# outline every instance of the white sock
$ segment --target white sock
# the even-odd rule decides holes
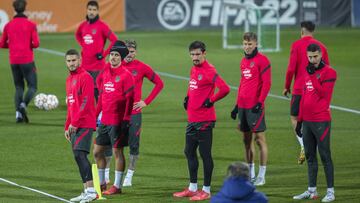
[[[18,111],[16,111],[16,118],[22,118],[22,114]]]
[[[99,176],[99,180],[100,184],[101,185],[105,184],[105,169],[98,169]]]
[[[202,190],[209,194],[210,194],[210,190],[211,186],[203,186]]]
[[[266,170],[266,166],[261,166],[260,164],[259,169],[258,177],[265,178]]]
[[[110,168],[105,168],[105,180],[106,182],[110,182],[110,179],[109,174],[110,172]]]
[[[300,145],[303,150],[304,147],[303,141],[302,137],[296,136]]]
[[[316,191],[316,187],[308,187],[308,191],[311,193],[315,193]]]
[[[255,178],[255,164],[254,163],[250,163],[248,164],[250,173],[250,178],[253,179]]]
[[[26,106],[26,105],[23,101],[20,105],[20,107],[24,108],[25,110]]]
[[[336,193],[334,191],[334,187],[330,188],[327,188],[327,193],[334,193],[332,194]]]
[[[196,192],[198,190],[197,183],[190,183],[188,189],[193,192]]]
[[[134,174],[134,170],[128,169],[127,172],[126,177],[132,178],[133,174]]]
[[[95,189],[93,188],[95,187],[89,187],[84,191],[87,193],[96,193]]]
[[[118,187],[116,188],[121,188],[122,177],[123,175],[123,171],[115,171],[115,177],[114,186]]]

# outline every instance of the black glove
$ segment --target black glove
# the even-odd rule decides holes
[[[103,58],[103,57],[102,53],[97,53],[96,56],[97,60],[102,60]]]
[[[187,110],[188,102],[189,98],[187,95],[184,99],[183,104],[184,109]]]
[[[302,127],[302,122],[300,122],[298,121],[296,125],[295,131],[297,135],[297,136],[301,138],[303,136],[302,133],[301,129]]]
[[[262,108],[262,104],[263,103],[259,102],[251,109],[252,113],[258,113]]]
[[[315,73],[316,66],[315,68],[314,64],[311,63],[310,62],[306,68],[307,72],[311,75]]]
[[[202,106],[206,108],[208,108],[212,107],[214,103],[211,102],[209,98],[207,98],[203,104]]]
[[[129,129],[130,125],[129,121],[123,120],[125,121],[122,121],[120,125],[121,129],[121,134],[126,135],[130,134],[129,133]]]
[[[234,108],[231,112],[231,118],[234,120],[236,120],[236,117],[238,113],[238,107],[236,104]]]

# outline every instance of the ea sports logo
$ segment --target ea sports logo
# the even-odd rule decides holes
[[[9,18],[7,14],[4,10],[0,10],[0,30],[2,33],[5,26],[9,21]]]
[[[158,19],[161,24],[161,25],[170,30],[178,30],[184,27],[188,22],[190,18],[190,8],[186,0],[162,0],[158,6],[157,11],[157,15]]]

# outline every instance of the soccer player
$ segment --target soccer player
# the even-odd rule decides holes
[[[94,80],[95,94],[96,101],[98,98],[98,89],[96,86],[96,78],[101,70],[104,68],[105,62],[105,58],[109,53],[110,49],[117,39],[117,36],[111,30],[107,24],[99,19],[99,6],[97,1],[92,0],[87,3],[87,12],[86,21],[82,22],[79,26],[75,34],[77,41],[82,48],[81,54],[82,58],[82,67],[87,71],[88,71]],[[110,42],[109,46],[105,51],[104,48],[107,38]]]
[[[289,62],[285,79],[285,87],[283,91],[283,95],[287,97],[291,93],[290,88],[292,80],[294,79],[294,82],[292,90],[292,96],[290,104],[290,117],[293,129],[295,130],[298,118],[299,111],[299,107],[302,95],[303,90],[304,78],[306,74],[306,67],[308,63],[307,55],[306,50],[308,45],[312,43],[316,43],[321,47],[323,55],[323,59],[326,64],[329,64],[328,54],[326,48],[322,43],[312,37],[315,29],[315,25],[310,21],[302,21],[301,24],[301,38],[293,43],[291,47]],[[298,134],[294,133],[299,143],[301,148],[300,153],[298,159],[298,164],[302,164],[305,160],[304,147],[303,141],[301,133]]]
[[[65,137],[72,145],[73,154],[79,169],[84,188],[84,193],[77,197],[71,199],[72,202],[89,202],[96,199],[96,192],[93,185],[93,181],[91,165],[87,157],[89,153],[91,145],[92,135],[93,132],[96,127],[95,118],[95,106],[92,77],[80,66],[81,61],[79,53],[75,49],[71,49],[66,52],[65,57],[66,64],[70,74],[69,75],[66,80],[66,84],[67,116],[65,126]]]
[[[335,200],[334,189],[334,169],[331,156],[330,145],[331,117],[330,108],[330,104],[337,75],[336,71],[322,60],[322,48],[317,44],[311,44],[307,47],[308,65],[306,69],[307,72],[304,78],[304,91],[302,97],[300,106],[299,119],[296,131],[301,131],[301,121],[302,123],[302,130],[305,149],[305,154],[308,166],[308,190],[301,194],[293,197],[293,199],[318,199],[318,194],[316,188],[318,167],[317,156],[317,148],[324,168],[327,185],[327,193],[321,202],[330,202]]]
[[[156,74],[150,66],[136,59],[135,58],[137,54],[137,45],[136,41],[132,40],[127,40],[126,45],[129,51],[128,55],[125,59],[124,67],[132,73],[135,81],[134,98],[134,104],[130,121],[131,125],[129,131],[129,146],[130,150],[129,165],[123,184],[123,186],[132,186],[132,178],[135,171],[135,165],[139,155],[139,147],[140,137],[142,118],[142,109],[150,104],[160,92],[163,88],[163,82],[157,73]],[[154,87],[146,99],[142,100],[142,86],[144,77],[151,81],[155,85]]]
[[[94,146],[94,155],[98,167],[99,175],[99,180],[103,190],[106,188],[105,177],[105,169],[106,163],[104,151],[110,145],[112,146],[115,157],[115,180],[113,186],[102,194],[109,195],[121,193],[121,183],[125,167],[125,160],[123,152],[123,148],[128,145],[128,139],[129,123],[133,105],[134,97],[134,80],[130,72],[122,65],[122,61],[129,53],[125,43],[121,41],[117,41],[110,50],[110,62],[105,67],[104,71],[99,75],[98,82],[100,92],[99,99],[97,106],[96,115],[102,112],[101,123],[98,127],[96,139],[96,143]]]
[[[37,91],[37,78],[33,49],[39,47],[39,37],[37,31],[36,24],[27,19],[27,17],[24,13],[27,4],[25,0],[14,0],[13,5],[16,14],[13,19],[5,25],[0,41],[0,47],[9,49],[10,64],[16,91],[15,92],[16,123],[29,122],[29,119],[27,115],[26,108]],[[24,80],[26,81],[28,89],[24,96]]]
[[[243,34],[243,47],[245,55],[240,64],[241,78],[238,90],[237,103],[231,113],[231,118],[235,120],[238,113],[239,120],[239,124],[238,126],[239,130],[243,132],[243,138],[245,146],[245,157],[250,169],[250,177],[255,186],[260,186],[265,184],[265,177],[268,152],[265,134],[266,127],[265,120],[265,100],[270,90],[271,84],[271,66],[270,62],[266,56],[258,51],[257,46],[257,35],[251,31]],[[255,180],[255,172],[254,153],[255,155],[254,140],[259,147],[260,153],[260,165],[257,178]]]
[[[182,191],[173,193],[173,197],[190,197],[190,200],[195,201],[210,199],[211,195],[211,182],[213,167],[214,167],[211,150],[212,146],[213,128],[215,127],[216,117],[214,103],[226,96],[229,92],[230,88],[217,72],[214,66],[206,60],[206,45],[200,41],[195,41],[190,44],[189,49],[190,54],[193,64],[191,71],[187,95],[184,100],[184,107],[187,112],[188,118],[188,124],[186,130],[186,142],[184,152],[187,158],[190,182],[188,187]],[[203,161],[204,173],[204,182],[202,190],[198,191],[197,176],[198,168],[199,164],[197,156],[197,148],[199,148],[200,155]],[[215,88],[219,89],[215,95]]]

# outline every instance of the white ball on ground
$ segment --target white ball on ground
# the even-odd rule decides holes
[[[47,95],[43,93],[39,93],[39,94],[35,96],[34,101],[35,106],[40,109],[44,109],[44,108],[43,104],[47,102]]]
[[[47,109],[45,110],[51,110],[57,108],[59,104],[58,97],[57,99],[56,95],[49,94],[48,96],[47,94]]]

